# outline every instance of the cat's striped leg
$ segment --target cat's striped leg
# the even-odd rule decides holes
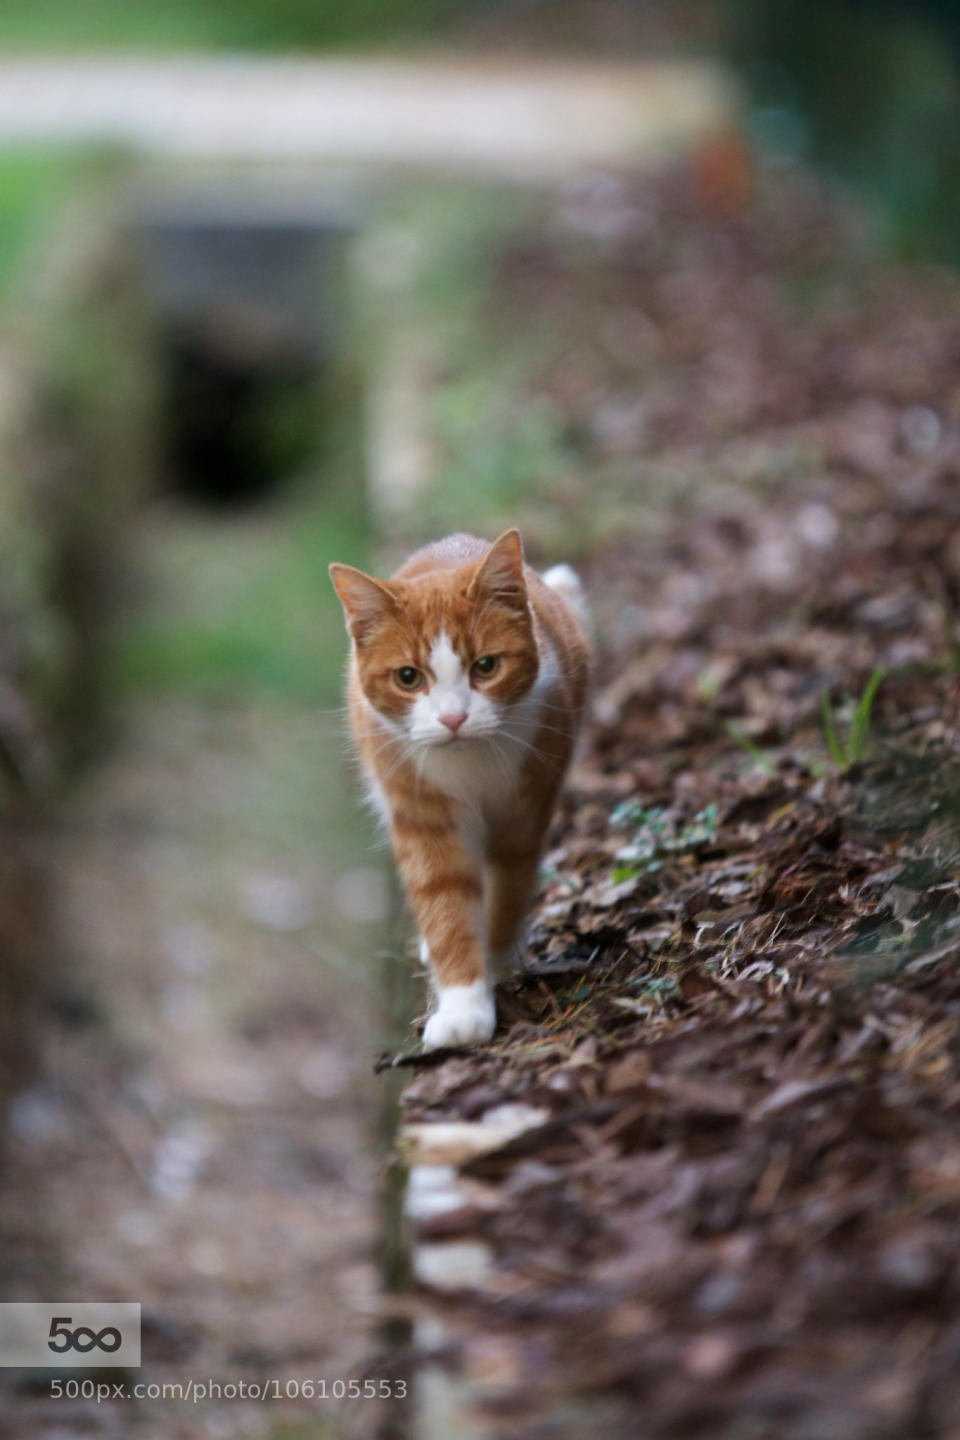
[[[490,1039],[496,1026],[495,1006],[486,968],[482,885],[478,863],[453,824],[426,823],[422,817],[393,818],[394,847],[398,865],[422,937],[421,954],[428,954],[437,1004],[426,1024],[422,1041],[427,1049],[482,1043]]]

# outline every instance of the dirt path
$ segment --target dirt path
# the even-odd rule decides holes
[[[369,966],[349,951],[377,927],[357,927],[358,898],[375,914],[378,876],[350,814],[337,717],[274,702],[239,707],[175,697],[126,709],[120,743],[75,796],[58,839],[67,966],[58,983],[40,1076],[14,1103],[0,1212],[6,1299],[51,1296],[139,1299],[144,1313],[144,1369],[130,1380],[318,1380],[352,1376],[371,1352],[377,1278],[373,1257],[378,1191],[374,1142],[377,1094],[370,1067],[378,1022]],[[84,1435],[273,1436],[290,1423],[312,1421],[311,1434],[364,1434],[375,1421],[370,1405],[334,1416],[315,1401],[96,1404],[51,1400],[48,1371],[32,1390],[0,1391],[4,1435],[22,1440]]]

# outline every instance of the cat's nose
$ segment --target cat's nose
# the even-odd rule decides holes
[[[442,713],[438,717],[441,723],[447,727],[451,732],[455,734],[468,717],[465,711]]]

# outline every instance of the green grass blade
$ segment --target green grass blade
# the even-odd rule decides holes
[[[763,772],[769,774],[775,773],[776,767],[769,757],[745,734],[728,721],[725,728],[728,734],[744,751]]]
[[[848,750],[851,764],[859,762],[863,757],[866,751],[869,735],[872,707],[876,693],[886,674],[884,667],[876,667],[870,677],[857,705],[851,728]]]
[[[838,770],[842,771],[848,768],[849,760],[837,734],[829,688],[823,692],[821,703],[821,720],[824,737],[830,756]]]

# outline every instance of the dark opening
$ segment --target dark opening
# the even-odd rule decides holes
[[[299,471],[322,442],[321,378],[334,355],[340,254],[347,227],[342,217],[299,204],[278,203],[275,196],[190,197],[156,206],[140,227],[152,300],[158,312],[162,440],[165,484],[173,491],[209,504],[236,505],[267,497]]]
[[[318,367],[314,358],[289,354],[260,357],[232,353],[210,344],[206,337],[185,327],[173,327],[161,346],[163,469],[172,490],[210,504],[243,504],[271,494],[305,464],[316,448],[318,423]]]

